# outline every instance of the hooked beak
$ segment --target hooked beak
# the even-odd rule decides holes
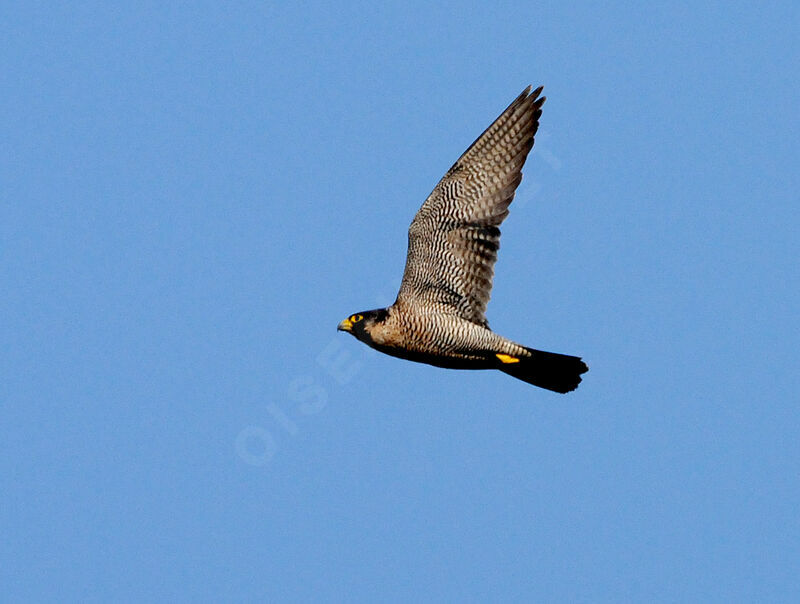
[[[340,331],[351,332],[353,323],[352,322],[349,318],[348,318],[339,323],[339,324],[336,331]]]

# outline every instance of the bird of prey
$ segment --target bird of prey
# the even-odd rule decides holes
[[[475,141],[446,173],[420,208],[409,227],[406,268],[396,300],[390,307],[352,314],[338,325],[338,329],[349,333],[374,349],[393,356],[446,368],[467,369],[496,369],[535,386],[561,393],[573,391],[588,368],[579,357],[541,351],[523,346],[492,332],[484,315],[489,300],[500,237],[499,226],[509,213],[508,208],[522,179],[521,169],[533,145],[545,97],[541,96],[541,87],[532,92],[529,85]]]

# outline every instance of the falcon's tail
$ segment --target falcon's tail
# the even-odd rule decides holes
[[[497,355],[499,360],[498,369],[514,377],[530,384],[556,392],[565,393],[575,390],[581,381],[581,375],[589,370],[586,364],[578,357],[536,350],[528,348],[533,357],[512,357],[505,355]]]

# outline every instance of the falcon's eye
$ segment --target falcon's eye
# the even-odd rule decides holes
[[[355,314],[350,317],[350,320],[352,323],[356,323],[362,320],[363,320],[363,315],[359,314]]]

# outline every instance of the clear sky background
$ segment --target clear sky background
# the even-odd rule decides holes
[[[0,584],[5,601],[511,600],[568,601],[799,601],[800,593],[800,470],[798,210],[800,14],[796,3],[697,2],[584,4],[552,3],[417,4],[331,3],[5,3],[0,7],[0,412]],[[442,173],[527,84],[544,85],[547,97],[537,142],[506,224],[488,316],[494,330],[530,346],[583,356],[591,368],[577,392],[561,397],[495,372],[450,372],[382,356],[334,329],[351,312],[391,304],[404,266],[407,225]]]

